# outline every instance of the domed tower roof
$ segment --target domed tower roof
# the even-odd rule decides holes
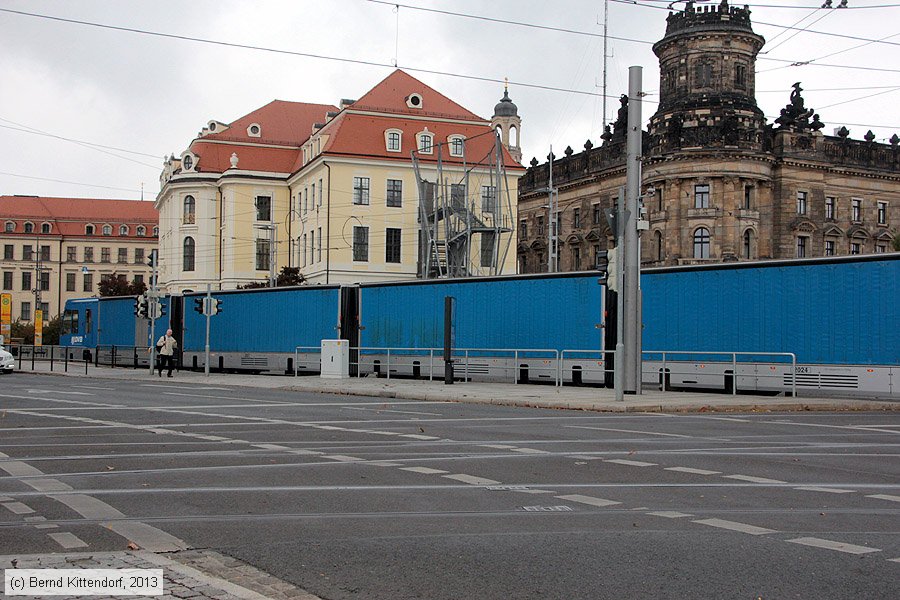
[[[517,107],[508,96],[508,90],[504,89],[504,94],[500,102],[495,105],[494,113],[494,117],[505,117],[518,116],[518,111]]]

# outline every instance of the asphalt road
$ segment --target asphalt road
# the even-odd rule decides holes
[[[364,599],[881,598],[900,598],[900,417],[896,413],[690,414],[611,414],[366,398],[219,386],[187,386],[176,380],[118,381],[15,374],[0,380],[0,554],[124,550],[129,542],[157,552],[206,547],[238,558],[328,600]]]

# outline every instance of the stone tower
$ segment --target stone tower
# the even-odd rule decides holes
[[[765,119],[755,100],[755,59],[766,40],[752,30],[749,8],[730,7],[725,0],[717,6],[695,7],[693,2],[688,2],[683,12],[669,14],[665,36],[652,47],[660,62],[660,101],[657,112],[650,120],[651,155],[666,154],[684,149],[716,147],[755,151],[763,150]]]
[[[508,150],[516,162],[521,163],[522,157],[520,146],[521,120],[519,116],[517,107],[509,97],[507,86],[504,89],[504,94],[499,103],[495,104],[494,114],[491,121],[492,127],[500,133],[502,143]]]

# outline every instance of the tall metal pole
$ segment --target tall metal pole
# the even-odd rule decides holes
[[[553,177],[553,166],[554,158],[551,144],[548,164],[549,168],[548,197],[548,273],[552,273],[556,271],[556,259],[554,215],[554,200]]]
[[[204,373],[208,378],[210,371],[210,337],[211,301],[211,284],[207,282],[207,287],[206,296],[204,300],[204,312],[206,316],[205,348],[205,361]]]
[[[603,40],[603,58],[602,81],[602,117],[601,128],[605,127],[607,116],[607,51],[608,17],[608,0],[604,0]]]
[[[639,283],[640,269],[638,220],[641,173],[642,131],[642,66],[630,66],[629,71],[629,83],[626,149],[627,160],[626,167],[626,208],[624,237],[625,247],[625,307],[626,313],[624,335],[626,372],[625,383],[626,393],[641,394],[641,359],[639,338],[641,334],[641,314],[639,302]]]
[[[275,261],[276,255],[275,251],[276,235],[276,229],[274,224],[268,226],[270,231],[270,264],[269,287],[276,287]]]
[[[151,293],[148,298],[148,304],[147,306],[148,314],[151,318],[150,331],[150,357],[149,374],[152,378],[154,367],[156,364],[156,347],[155,330],[156,310],[158,310],[158,304],[159,300],[157,286],[158,251],[154,248],[150,253],[150,258],[152,270],[151,273]],[[156,303],[157,308],[151,308]]]
[[[616,296],[617,300],[616,311],[616,343],[614,361],[614,388],[616,401],[624,401],[625,378],[626,366],[624,348],[625,297],[624,286],[625,277],[624,270],[625,255],[624,251],[625,207],[625,188],[620,186],[616,200],[617,204],[616,235],[617,242],[616,253],[616,283],[617,289]]]

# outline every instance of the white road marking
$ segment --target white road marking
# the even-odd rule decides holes
[[[299,455],[321,455],[325,453],[323,452],[316,451],[301,449],[292,449],[288,453]]]
[[[439,440],[439,437],[430,436],[415,434],[400,434],[400,437],[404,437],[413,439],[422,440]]]
[[[499,449],[510,450],[517,447],[509,445],[501,444],[481,444],[480,447],[495,449]]]
[[[442,470],[426,467],[404,467],[399,470],[401,470],[424,474],[443,474],[448,473],[448,471]]]
[[[358,462],[365,460],[357,457],[341,455],[325,455],[320,458],[333,460],[341,462]]]
[[[776,530],[730,521],[715,518],[709,519],[694,520],[693,522],[710,526],[720,528],[736,531],[753,535],[763,535],[777,532]]]
[[[657,464],[655,463],[622,459],[605,459],[604,462],[612,463],[630,466],[642,467],[657,466]]]
[[[543,450],[530,448],[515,448],[511,450],[514,452],[526,454],[549,454],[549,452]]]
[[[6,496],[0,496],[0,502],[10,502],[14,501],[14,499],[10,497]]]
[[[653,511],[646,514],[656,516],[667,518],[682,518],[689,517],[693,516],[693,515],[676,511]]]
[[[55,390],[35,389],[27,389],[28,393],[42,394],[43,393],[65,394],[70,395],[95,396],[95,394],[86,392],[70,391]]]
[[[292,450],[292,448],[286,446],[274,444],[253,444],[253,447],[262,449],[275,450]]]
[[[388,467],[397,467],[401,466],[401,463],[394,462],[388,461],[367,461],[366,464],[371,466]]]
[[[874,495],[867,495],[866,497],[883,500],[891,501],[896,502],[900,502],[900,496],[884,494],[876,494]]]
[[[790,543],[794,543],[814,547],[832,550],[856,555],[882,551],[880,549],[827,540],[811,537],[803,537],[801,538],[786,540]]]
[[[800,486],[800,487],[793,488],[797,490],[818,492],[840,494],[853,493],[857,490],[852,490],[844,489],[823,487],[811,486]]]
[[[48,537],[52,538],[56,542],[65,549],[79,548],[88,546],[89,545],[73,534],[66,532],[58,533],[48,534]]]
[[[568,458],[571,458],[581,460],[602,460],[602,458],[598,456],[594,456],[582,455],[572,454],[574,455],[568,455]]]
[[[0,504],[2,506],[14,514],[20,515],[25,514],[30,514],[35,512],[34,510],[23,503],[14,501],[15,502],[11,502]]]
[[[559,499],[580,503],[598,507],[604,507],[622,504],[620,502],[589,496],[577,494],[572,494],[568,495],[554,496]]]
[[[495,480],[479,477],[463,474],[451,474],[442,476],[445,478],[451,479],[472,485],[496,485],[501,482]]]
[[[693,468],[683,467],[669,467],[664,470],[694,474],[705,475],[714,475],[719,474],[722,472],[716,471]]]
[[[40,524],[33,526],[37,529],[55,529],[59,527],[58,525],[52,524]]]
[[[93,386],[85,385],[72,385],[72,387],[80,388],[82,389],[105,390],[113,390],[116,388],[108,387]]]
[[[756,483],[782,484],[787,483],[784,481],[759,477],[736,474],[737,475],[726,475],[722,477],[726,478]]]
[[[587,426],[567,425],[566,428],[570,428],[594,430],[605,431],[640,434],[645,435],[653,435],[666,437],[685,438],[694,438],[695,436],[644,431],[640,430],[634,430],[610,428]]]
[[[888,561],[900,563],[900,557],[897,558],[887,559]]]
[[[442,416],[442,413],[415,411],[406,411],[391,409],[368,408],[362,407],[342,406],[341,408],[352,410],[374,411],[379,413],[384,412],[404,414],[424,415],[433,416]]]

